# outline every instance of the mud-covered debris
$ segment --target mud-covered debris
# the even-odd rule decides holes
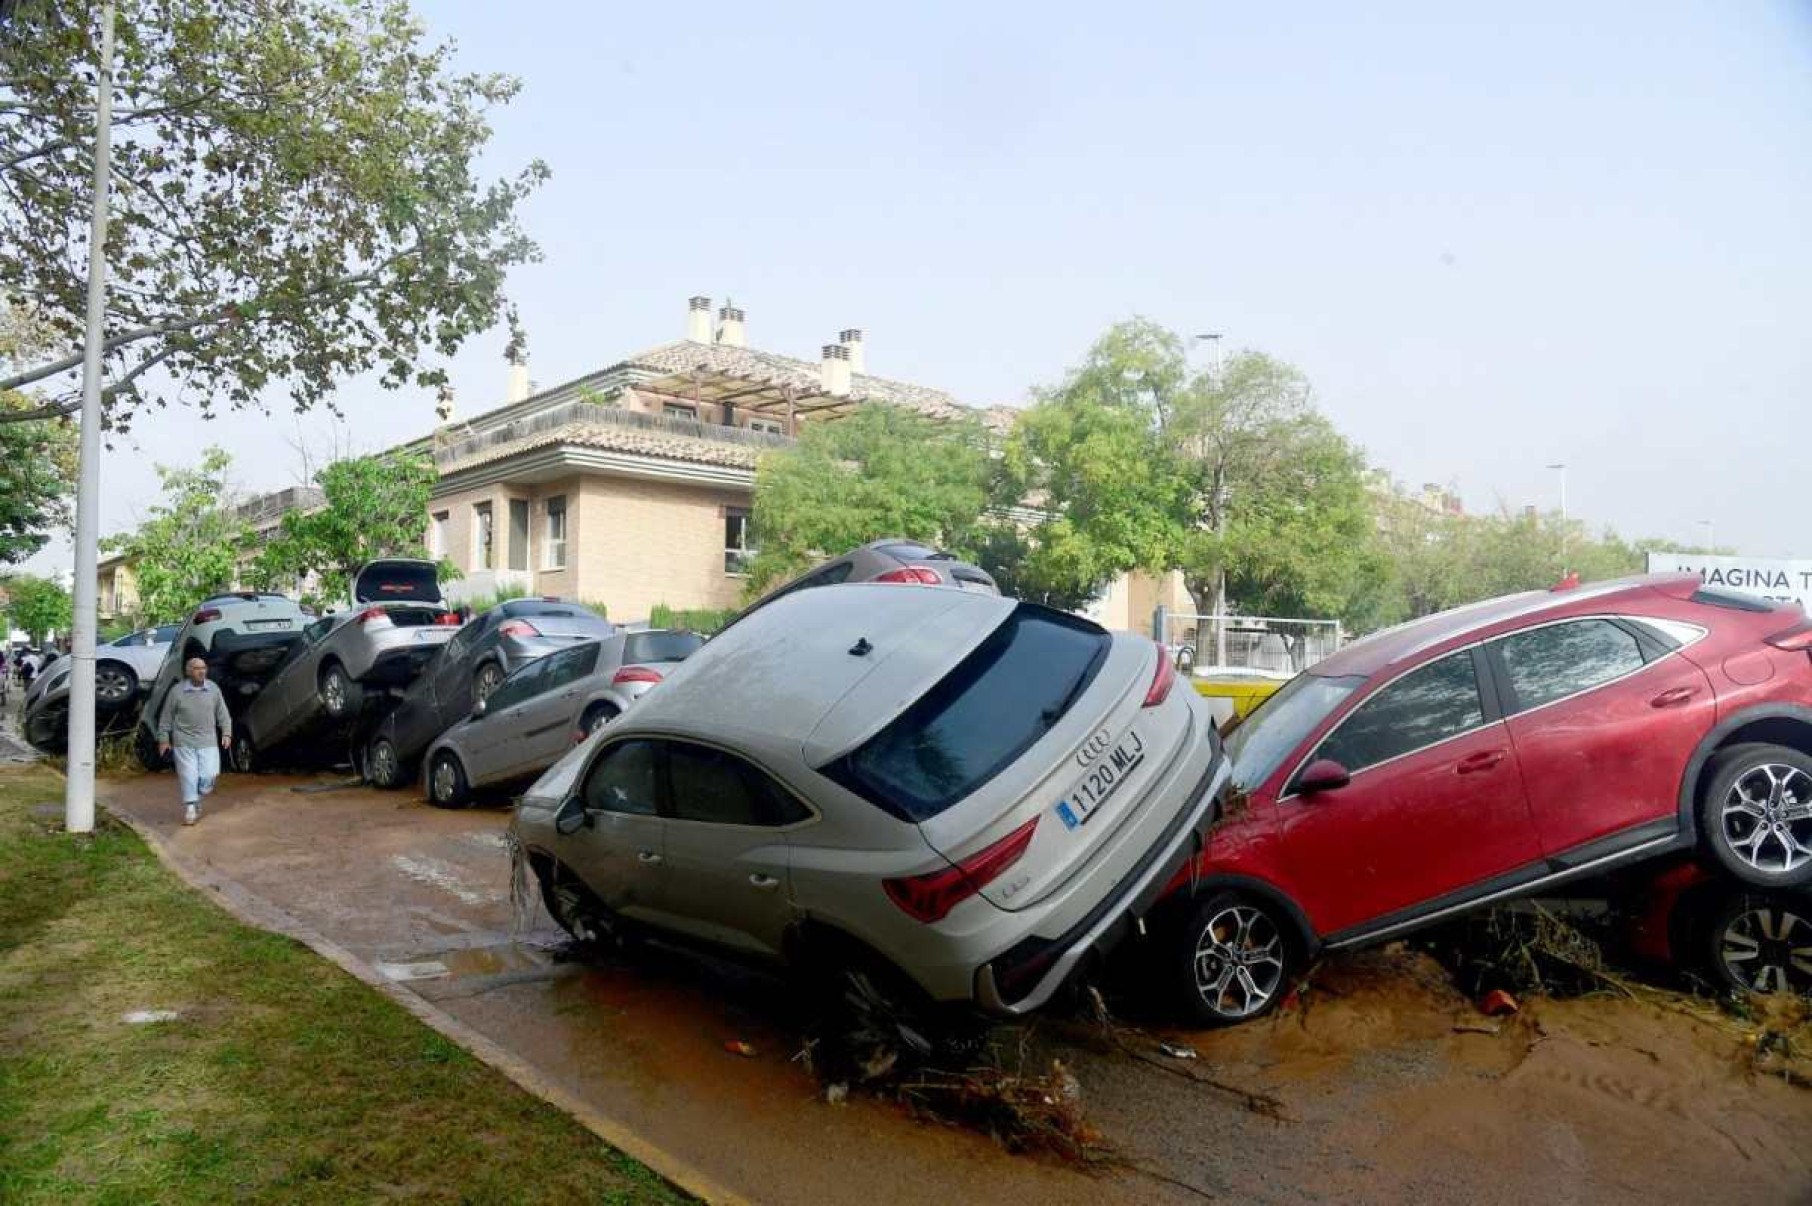
[[[845,1082],[836,1082],[825,1087],[825,1102],[833,1106],[846,1104],[849,1093],[849,1085]]]
[[[1194,1060],[1198,1058],[1198,1053],[1194,1048],[1184,1045],[1167,1042],[1160,1042],[1159,1049],[1162,1054],[1171,1058],[1181,1060]]]
[[[1502,988],[1495,988],[1488,991],[1479,998],[1477,1006],[1481,1013],[1489,1017],[1502,1017],[1512,1015],[1520,1011],[1520,1006],[1515,996]]]
[[[976,1068],[960,1074],[926,1070],[898,1086],[899,1096],[909,1104],[939,1118],[962,1123],[990,1135],[1010,1152],[1042,1152],[1080,1163],[1104,1164],[1116,1158],[1101,1136],[1083,1117],[1081,1084],[1058,1060],[1044,1073],[1028,1075],[998,1067]]]

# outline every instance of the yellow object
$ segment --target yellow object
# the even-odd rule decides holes
[[[1231,708],[1232,716],[1243,718],[1267,698],[1283,686],[1287,679],[1246,675],[1233,675],[1221,676],[1212,674],[1192,678],[1192,683],[1197,693],[1212,700],[1226,700]]]

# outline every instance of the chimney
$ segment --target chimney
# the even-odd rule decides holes
[[[851,372],[855,374],[865,374],[866,370],[864,338],[862,330],[851,328],[840,331],[839,342],[847,352]]]
[[[708,344],[712,342],[712,332],[710,312],[710,298],[703,296],[694,296],[689,299],[689,304],[686,339],[690,342]]]
[[[530,385],[527,363],[520,359],[512,359],[508,366],[505,405],[526,401],[530,392]]]
[[[718,310],[718,326],[716,342],[724,346],[740,348],[746,347],[745,316],[743,310],[727,304]]]
[[[849,396],[851,385],[850,352],[843,344],[823,345],[821,365],[821,388],[825,394],[840,397]]]

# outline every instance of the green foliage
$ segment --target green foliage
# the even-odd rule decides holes
[[[974,419],[933,420],[896,406],[865,405],[846,419],[807,424],[797,446],[765,455],[758,467],[753,529],[760,552],[751,560],[748,592],[752,597],[808,568],[817,560],[886,536],[922,540],[964,556],[974,551],[987,502],[988,461],[982,428]]]
[[[663,602],[654,605],[650,614],[649,623],[651,628],[664,629],[680,629],[707,635],[714,634],[723,628],[737,613],[735,609],[675,609]]]
[[[238,579],[240,556],[253,542],[253,528],[235,512],[227,480],[232,458],[220,447],[208,447],[196,468],[155,467],[162,486],[162,498],[150,508],[150,517],[133,532],[102,541],[104,551],[122,553],[132,559],[136,571],[141,613],[161,620],[186,614],[201,598],[231,588]]]
[[[425,543],[428,501],[437,476],[430,457],[405,454],[386,457],[365,457],[332,462],[315,475],[326,503],[313,512],[291,511],[282,516],[281,531],[257,558],[255,574],[261,581],[275,583],[316,574],[322,599],[344,599],[360,566],[381,557],[428,557]],[[455,571],[449,563],[442,562],[442,578]]]
[[[511,585],[501,585],[491,591],[470,596],[462,602],[462,606],[468,607],[473,615],[480,614],[510,600],[528,597],[529,591],[522,587]],[[600,615],[602,609],[598,608]]]
[[[77,466],[77,428],[65,417],[28,422],[0,423],[0,564],[20,561],[40,550],[48,539],[48,529],[68,525]],[[0,302],[0,375],[27,358],[44,354],[47,334],[42,325],[22,306]],[[18,391],[0,390],[0,416],[33,410],[40,401]]]
[[[30,574],[16,574],[0,579],[0,584],[9,596],[8,612],[12,626],[27,633],[34,643],[41,642],[49,632],[69,633],[72,620],[72,602],[70,594],[57,582]]]
[[[374,371],[386,387],[444,385],[444,361],[471,335],[508,319],[516,352],[522,342],[502,290],[507,270],[540,255],[516,223],[515,208],[547,175],[538,161],[508,180],[486,181],[477,170],[491,136],[486,111],[511,100],[520,86],[510,77],[456,73],[450,45],[430,45],[405,0],[118,0],[106,359],[108,422],[124,428],[144,406],[198,398],[200,408],[259,406],[267,387],[282,385],[299,411],[332,401],[339,378]],[[35,1],[18,7],[0,44],[0,159],[8,186],[0,203],[0,287],[37,312],[49,328],[54,350],[0,374],[0,390],[43,382],[54,390],[45,409],[66,414],[78,406],[86,253],[72,245],[72,222],[89,209],[91,164],[88,146],[101,5]]]

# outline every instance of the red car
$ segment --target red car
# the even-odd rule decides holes
[[[1175,970],[1191,1011],[1204,1023],[1226,1023],[1257,1016],[1276,1004],[1292,972],[1319,951],[1388,939],[1473,906],[1550,890],[1565,881],[1692,847],[1729,877],[1765,889],[1812,882],[1812,626],[1801,609],[1704,587],[1691,575],[1658,575],[1498,598],[1411,622],[1354,643],[1288,683],[1226,739],[1235,770],[1232,801],[1191,870],[1194,891],[1175,895],[1190,927]]]

